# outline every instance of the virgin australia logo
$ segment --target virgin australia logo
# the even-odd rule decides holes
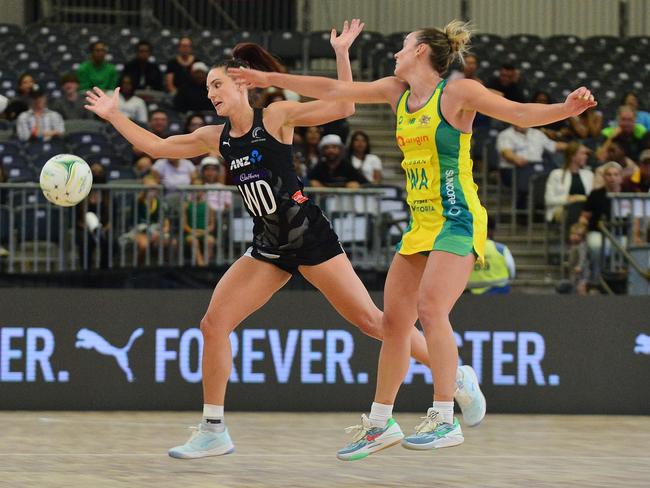
[[[96,332],[86,328],[82,328],[77,332],[75,348],[94,349],[100,354],[114,357],[118,365],[125,374],[128,382],[134,382],[134,377],[129,365],[128,358],[128,354],[136,339],[143,335],[145,329],[141,328],[136,329],[131,335],[126,345],[121,348],[114,346]]]
[[[636,344],[634,350],[635,354],[640,354],[638,353],[650,355],[650,336],[645,334],[639,334],[636,338]]]

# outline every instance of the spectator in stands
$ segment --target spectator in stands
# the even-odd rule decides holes
[[[142,40],[136,44],[136,55],[134,59],[126,63],[121,76],[130,76],[134,84],[135,90],[150,90],[163,91],[163,77],[157,64],[149,61],[152,51],[151,45],[147,40]]]
[[[215,248],[215,213],[207,203],[205,192],[199,191],[191,193],[188,199],[184,204],[184,210],[182,216],[182,224],[185,237],[185,242],[192,248],[190,257],[194,256],[197,265],[202,267],[207,265],[211,261]],[[192,184],[197,185],[201,185],[201,180],[197,178],[192,180]],[[203,254],[207,247],[207,255]]]
[[[292,154],[293,152],[293,156],[294,166],[297,176],[302,180],[304,186],[309,186],[309,182],[307,177],[309,172],[304,155],[303,150],[303,146],[294,144]]]
[[[507,186],[511,186],[513,179],[512,169],[516,169],[516,184],[517,198],[516,205],[518,209],[526,209],[526,200],[530,178],[536,174],[545,174],[556,168],[543,160],[544,150],[552,153],[566,150],[567,143],[551,141],[540,129],[519,127],[512,125],[497,135],[497,149],[500,155],[500,161],[499,165],[502,179]]]
[[[204,185],[211,185],[219,187],[224,186],[225,178],[223,159],[213,156],[209,156],[202,159],[200,164],[201,178]],[[222,212],[228,210],[232,205],[232,192],[225,190],[210,190],[206,192],[206,200],[209,206],[213,211]]]
[[[510,100],[523,103],[526,100],[520,82],[520,75],[518,70],[511,64],[506,63],[501,66],[498,76],[491,79],[486,86],[494,92]]]
[[[92,189],[87,198],[86,203],[82,202],[76,206],[77,230],[75,237],[82,268],[93,268],[97,258],[94,253],[99,251],[99,268],[104,269],[108,268],[109,256],[109,234],[111,225],[110,220],[110,200],[107,190]],[[105,184],[107,180],[105,169],[100,163],[94,163],[90,165],[93,178],[93,184]]]
[[[339,119],[320,126],[322,136],[325,136],[331,134],[337,135],[342,141],[347,141],[349,134],[349,124],[347,119]]]
[[[154,110],[149,113],[148,129],[159,137],[164,138],[168,137],[169,133],[168,134],[169,123],[167,113],[162,110]],[[150,171],[153,164],[153,159],[138,148],[134,146],[133,151],[135,162],[135,173],[141,176],[146,174]]]
[[[570,138],[575,138],[585,140],[595,140],[599,138],[601,134],[603,122],[602,112],[601,112],[594,107],[588,109],[578,116],[569,118],[568,120],[570,129]]]
[[[65,120],[70,119],[89,119],[93,117],[92,113],[84,108],[85,101],[79,92],[79,81],[74,71],[63,75],[60,80],[62,94],[61,98],[54,100],[51,105],[52,110],[60,113]]]
[[[608,162],[615,162],[619,164],[622,172],[622,179],[624,180],[632,176],[638,169],[637,164],[631,159],[627,157],[621,145],[616,142],[610,142],[606,149],[605,157]],[[598,189],[603,187],[605,183],[603,176],[604,176],[604,168],[606,167],[607,163],[596,168],[593,188]]]
[[[477,56],[473,54],[469,54],[464,57],[463,72],[456,70],[452,71],[449,77],[449,80],[460,79],[471,79],[483,84],[482,80],[476,75],[478,68],[478,61]]]
[[[643,139],[647,131],[644,126],[635,122],[636,118],[636,114],[629,106],[623,105],[617,110],[617,125],[605,128],[600,132],[605,139],[603,143],[598,149],[596,153],[597,159],[602,162],[606,162],[606,155],[608,147],[612,142],[617,142],[623,149],[626,155],[633,160],[637,160],[643,146]]]
[[[570,240],[569,261],[569,278],[573,291],[577,294],[582,296],[587,295],[588,291],[587,287],[590,277],[590,270],[589,255],[586,242],[586,235],[587,227],[583,224],[578,222],[571,225],[569,240]]]
[[[37,89],[31,92],[31,108],[19,116],[16,125],[17,138],[22,141],[35,140],[39,140],[48,141],[54,137],[59,137],[64,135],[65,130],[64,121],[60,114],[47,108],[47,97],[45,93]]]
[[[263,102],[262,103],[263,107],[268,107],[272,103],[279,101],[283,101],[287,100],[287,99],[283,92],[278,90],[273,90],[275,91],[270,91],[265,94],[263,98]]]
[[[608,222],[611,218],[611,200],[607,194],[613,192],[620,192],[622,181],[622,166],[616,162],[612,161],[602,166],[603,170],[604,186],[600,188],[592,190],[587,199],[579,220],[580,223],[587,226],[588,231],[587,236],[587,245],[590,257],[591,269],[593,278],[597,278],[600,274],[600,267],[601,251],[603,243],[603,237],[599,227],[601,221]]]
[[[122,77],[120,84],[120,91],[119,110],[129,118],[141,124],[145,124],[147,121],[147,109],[146,104],[143,99],[135,95],[135,91],[133,81],[129,74]]]
[[[86,62],[81,63],[77,70],[77,75],[80,85],[79,89],[83,92],[90,90],[94,87],[98,87],[104,91],[113,90],[118,86],[119,76],[115,66],[105,60],[107,48],[104,42],[97,41],[90,44],[89,49],[89,58]]]
[[[570,135],[570,131],[567,120],[564,120],[551,123],[544,126],[538,127],[546,136],[555,141],[560,141],[567,140]],[[531,100],[532,103],[549,104],[554,103],[549,93],[542,91],[538,91],[533,96]]]
[[[638,167],[632,175],[624,179],[622,186],[623,192],[631,192],[646,193],[650,192],[650,149],[646,149],[640,154]]]
[[[348,156],[353,167],[362,173],[367,180],[375,184],[380,184],[382,177],[382,163],[379,157],[371,153],[369,138],[365,132],[361,131],[357,131],[352,134],[348,151]]]
[[[190,111],[206,111],[214,109],[212,102],[208,99],[207,94],[206,80],[209,69],[205,63],[198,61],[191,66],[189,81],[178,86],[174,100],[174,105],[177,110],[184,113]]]
[[[31,104],[30,94],[32,90],[38,88],[32,75],[28,73],[24,73],[19,77],[16,89],[16,96],[10,100],[5,110],[5,113],[7,120],[16,120],[20,114],[28,110]]]
[[[621,104],[629,107],[635,112],[636,116],[636,123],[644,126],[646,130],[650,130],[650,113],[646,111],[639,110],[639,100],[638,96],[636,92],[631,91],[625,93],[622,98]]]
[[[468,281],[468,288],[472,294],[506,294],[510,292],[510,282],[515,278],[516,272],[514,259],[508,247],[504,244],[494,241],[494,233],[496,225],[493,218],[488,217],[488,239],[486,243],[484,258],[485,261],[483,266],[476,263]]]
[[[159,159],[152,165],[151,173],[158,183],[163,185],[167,191],[171,191],[176,190],[178,186],[186,185],[190,185],[192,181],[198,177],[196,169],[192,162],[186,159]]]
[[[590,169],[585,168],[588,156],[588,148],[575,140],[569,144],[565,151],[565,162],[563,168],[554,169],[549,175],[546,185],[545,197],[547,221],[561,222],[564,204],[566,204],[585,200],[592,190],[594,175]]]
[[[337,187],[358,188],[363,184],[367,184],[369,181],[344,158],[344,147],[340,137],[334,134],[328,134],[321,139],[319,146],[322,155],[322,159],[309,173],[309,177],[311,186],[318,187]]]
[[[199,113],[189,113],[185,121],[184,130],[183,134],[188,134],[193,132],[198,129],[206,125],[205,117]],[[188,158],[194,165],[198,167],[203,159],[208,154],[204,154],[193,158]]]
[[[178,42],[177,55],[167,63],[167,69],[164,82],[166,91],[171,94],[175,94],[180,86],[189,83],[190,77],[190,71],[193,64],[199,60],[192,54],[193,46],[191,37],[181,37]]]
[[[305,128],[304,134],[304,145],[303,152],[307,168],[310,170],[315,167],[320,160],[319,144],[322,138],[321,129],[315,126]]]

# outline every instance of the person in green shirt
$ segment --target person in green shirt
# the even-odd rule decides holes
[[[102,41],[97,41],[90,44],[89,49],[90,54],[89,59],[81,64],[77,70],[77,77],[79,81],[79,90],[83,92],[90,90],[94,87],[98,87],[103,90],[108,91],[114,90],[118,84],[118,72],[114,65],[105,61],[107,50],[106,46]]]

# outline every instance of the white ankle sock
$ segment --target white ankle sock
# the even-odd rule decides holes
[[[225,428],[224,423],[224,405],[203,404],[203,420],[208,424],[219,429]]]
[[[373,402],[371,408],[369,419],[372,425],[378,427],[384,427],[386,423],[392,416],[393,405],[387,405]]]
[[[439,413],[443,422],[448,423],[453,425],[454,421],[453,417],[454,411],[454,401],[447,402],[441,401],[434,401],[432,406],[434,410]]]

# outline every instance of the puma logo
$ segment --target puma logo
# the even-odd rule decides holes
[[[125,346],[121,348],[114,346],[96,332],[86,328],[82,328],[77,332],[75,348],[92,349],[103,355],[113,356],[116,360],[119,366],[125,374],[128,382],[134,382],[134,377],[128,363],[128,354],[135,340],[144,334],[144,328],[139,328],[134,331]]]
[[[230,145],[230,141],[228,140],[224,140],[223,142],[222,140],[222,145],[226,146],[231,147]]]
[[[645,334],[639,334],[636,338],[636,344],[634,350],[635,354],[640,354],[638,353],[650,355],[650,336]]]

